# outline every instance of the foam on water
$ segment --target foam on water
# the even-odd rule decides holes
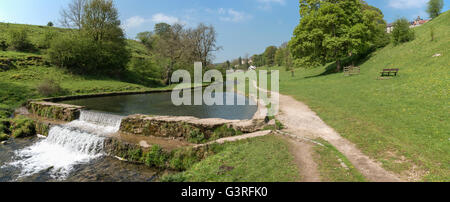
[[[31,146],[15,152],[15,160],[5,166],[14,166],[21,169],[21,173],[18,178],[28,176],[42,172],[48,172],[54,179],[63,179],[68,176],[75,165],[86,163],[96,158],[103,156],[103,151],[105,135],[117,132],[119,129],[122,117],[102,113],[86,111],[81,111],[80,119],[64,125],[58,126],[54,126],[50,129],[48,137]]]

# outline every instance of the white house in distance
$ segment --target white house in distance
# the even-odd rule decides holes
[[[252,65],[253,66],[250,66],[248,70],[250,71],[258,69],[256,67]]]
[[[410,23],[410,28],[412,28],[420,26],[430,21],[432,19],[424,20],[419,16],[417,19],[411,22]],[[394,29],[393,23],[389,23],[387,26],[387,33],[391,33]]]

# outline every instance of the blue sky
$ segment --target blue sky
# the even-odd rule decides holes
[[[218,33],[218,45],[222,46],[223,50],[217,53],[215,62],[221,62],[250,54],[261,53],[269,45],[279,45],[291,38],[293,30],[299,21],[298,0],[115,0],[120,13],[120,17],[128,38],[134,38],[138,32],[152,30],[155,23],[162,22],[173,23],[177,22],[182,23],[189,27],[193,27],[201,22],[214,25]],[[70,0],[0,0],[0,22],[44,25],[49,21],[58,22],[60,9],[67,5]],[[365,0],[370,4],[379,8],[384,12],[386,21],[391,22],[400,17],[412,19],[418,16],[427,17],[425,10],[427,0]],[[450,0],[444,0],[444,12],[450,9]]]

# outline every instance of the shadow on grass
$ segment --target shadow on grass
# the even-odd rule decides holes
[[[369,60],[372,56],[371,52],[370,54],[357,55],[345,58],[346,59],[342,59],[341,64],[341,70],[338,72],[336,71],[337,67],[337,66],[336,62],[332,63],[327,65],[324,72],[320,74],[317,75],[304,77],[305,79],[314,78],[325,76],[333,74],[340,73],[342,72],[344,67],[351,66],[351,65],[358,66],[359,66]]]

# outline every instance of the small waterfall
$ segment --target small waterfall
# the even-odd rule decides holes
[[[91,123],[98,125],[105,126],[113,127],[119,129],[120,125],[121,122],[123,117],[121,116],[109,114],[102,113],[91,111],[82,110],[80,116],[80,121]]]
[[[86,163],[96,158],[103,156],[103,148],[106,135],[117,132],[119,130],[122,117],[114,115],[90,111],[83,110],[80,115],[80,119],[64,125],[53,126],[50,130],[47,138],[40,141],[31,146],[18,151],[16,153],[14,162],[7,164],[21,169],[21,174],[18,178],[28,176],[42,172],[49,172],[52,177],[56,179],[63,179],[69,175],[74,165]]]

